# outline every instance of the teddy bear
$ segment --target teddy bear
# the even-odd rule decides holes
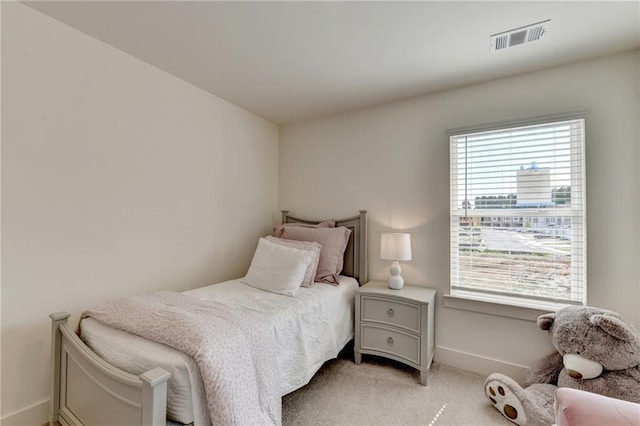
[[[484,384],[485,394],[496,409],[510,421],[521,426],[548,426],[555,423],[554,394],[557,387],[568,387],[633,402],[640,403],[640,337],[636,329],[615,312],[594,307],[568,306],[553,313],[543,314],[537,318],[537,327],[550,333],[553,345],[557,351],[547,356],[526,371],[524,388],[508,376],[498,373],[489,374]]]

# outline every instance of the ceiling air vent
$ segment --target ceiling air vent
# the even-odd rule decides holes
[[[548,33],[550,20],[550,19],[526,26],[513,29],[492,35],[490,36],[491,44],[491,51],[495,52],[519,45],[525,44],[539,40]]]

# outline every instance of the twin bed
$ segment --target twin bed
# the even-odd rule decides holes
[[[359,285],[367,282],[367,249],[366,212],[361,210],[359,215],[335,221],[335,227],[345,227],[350,231],[338,285],[317,283],[307,288],[301,288],[291,297],[250,286],[243,280],[233,280],[175,294],[160,295],[160,303],[172,307],[187,302],[189,312],[198,312],[212,306],[225,315],[216,326],[221,333],[204,346],[195,346],[191,355],[168,346],[110,326],[99,320],[100,312],[83,319],[80,326],[82,339],[67,325],[68,313],[52,313],[52,383],[49,419],[51,423],[58,421],[64,425],[165,425],[167,421],[195,426],[225,423],[246,423],[277,424],[281,422],[280,397],[307,384],[325,361],[335,357],[353,336],[354,318],[354,294]],[[282,211],[282,224],[316,224],[322,222],[296,218]],[[189,348],[198,337],[186,326],[184,336],[178,336]],[[225,323],[243,324],[241,331],[229,331]],[[135,323],[143,323],[146,316],[142,310],[137,315]],[[119,301],[117,310],[138,310],[127,308]],[[221,347],[210,353],[210,347]]]

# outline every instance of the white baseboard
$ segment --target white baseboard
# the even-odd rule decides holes
[[[473,372],[488,375],[492,373],[501,373],[510,377],[522,385],[523,374],[527,367],[494,359],[481,356],[474,354],[440,346],[436,346],[434,361],[443,364]]]
[[[0,418],[0,425],[5,426],[39,426],[48,423],[48,417],[49,399],[36,403],[28,407]]]

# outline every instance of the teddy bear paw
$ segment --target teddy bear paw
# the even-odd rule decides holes
[[[505,384],[495,380],[488,382],[485,387],[485,391],[486,395],[496,409],[512,422],[520,426],[526,425],[527,421],[525,411],[523,406],[514,393]]]

